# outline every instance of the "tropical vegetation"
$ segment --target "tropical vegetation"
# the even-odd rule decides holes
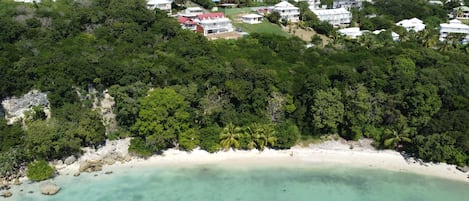
[[[243,149],[264,148],[288,149],[302,138],[318,138],[323,135],[338,134],[345,139],[356,140],[365,137],[374,139],[376,147],[397,149],[428,161],[469,164],[469,67],[468,46],[455,43],[428,42],[435,38],[433,31],[403,34],[400,42],[393,41],[388,31],[378,35],[367,35],[359,40],[348,40],[331,34],[332,41],[326,45],[307,48],[305,42],[299,38],[255,33],[237,40],[222,40],[210,41],[201,35],[181,29],[177,21],[158,10],[147,10],[144,0],[95,0],[83,1],[59,0],[55,2],[44,0],[39,4],[22,4],[11,1],[0,1],[0,73],[0,100],[21,95],[33,89],[46,92],[51,105],[51,115],[45,119],[39,108],[27,121],[9,125],[4,119],[0,119],[0,170],[2,174],[9,174],[18,167],[32,161],[62,159],[72,154],[80,154],[81,146],[100,147],[110,138],[132,137],[130,151],[146,157],[172,147],[190,151],[197,147],[212,152],[234,148]],[[101,99],[105,90],[117,101],[113,108],[119,128],[112,133],[107,133],[100,114],[93,105],[94,99]],[[423,13],[407,12],[405,17],[417,17]]]

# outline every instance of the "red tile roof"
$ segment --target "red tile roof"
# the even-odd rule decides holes
[[[225,17],[224,13],[220,12],[216,12],[218,13],[210,13],[197,15],[197,18],[201,19],[212,18],[223,18]]]
[[[192,21],[192,19],[185,17],[178,17],[178,22],[185,24],[196,24],[196,22]]]

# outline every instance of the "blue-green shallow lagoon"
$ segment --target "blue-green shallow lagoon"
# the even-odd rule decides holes
[[[55,201],[265,201],[387,201],[469,201],[469,184],[419,175],[380,170],[360,169],[353,169],[342,167],[314,168],[268,168],[264,167],[234,168],[208,166],[180,167],[147,167],[131,168],[114,170],[114,174],[108,175],[99,172],[97,177],[93,174],[83,174],[79,177],[67,176],[62,176],[53,181],[63,187],[56,196],[48,196],[40,195],[37,184],[18,187],[24,189],[22,193],[16,189],[11,200],[32,201],[50,200]],[[36,191],[32,194],[27,193],[29,188]]]

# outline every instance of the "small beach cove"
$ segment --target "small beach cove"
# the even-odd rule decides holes
[[[260,194],[283,192],[282,186],[288,186],[298,190],[299,196],[315,196],[309,193],[314,192],[319,195],[325,192],[323,200],[339,200],[340,196],[335,198],[325,196],[334,194],[325,193],[335,188],[343,188],[343,192],[338,194],[348,195],[347,192],[358,195],[362,194],[354,191],[356,182],[366,186],[375,186],[379,189],[384,188],[394,191],[404,186],[393,188],[392,184],[398,185],[405,185],[409,189],[414,184],[430,191],[430,193],[444,193],[437,190],[445,186],[450,186],[449,191],[457,197],[445,200],[461,200],[462,196],[466,196],[469,185],[467,174],[459,171],[453,165],[439,164],[426,164],[406,159],[397,152],[388,150],[384,151],[371,150],[368,146],[355,145],[352,150],[350,145],[339,141],[327,141],[320,144],[309,145],[308,147],[295,147],[289,150],[237,151],[218,152],[213,154],[200,150],[195,150],[189,153],[172,149],[166,151],[161,155],[151,157],[147,159],[132,158],[129,162],[119,163],[108,166],[104,166],[102,171],[87,173],[82,173],[79,177],[72,176],[79,170],[79,162],[85,159],[96,159],[97,155],[105,155],[104,152],[115,151],[125,148],[125,143],[114,143],[117,147],[113,148],[105,147],[94,154],[85,154],[76,162],[71,165],[60,168],[59,175],[50,181],[63,188],[57,195],[51,196],[40,195],[39,183],[28,184],[28,181],[23,179],[23,185],[12,187],[11,191],[14,195],[7,200],[149,200],[192,200],[190,195],[183,195],[187,191],[192,191],[193,196],[197,195],[202,200],[220,200],[210,189],[217,191],[229,191],[223,187],[227,185],[234,189],[245,191],[244,186],[255,185],[261,189],[252,189]],[[270,197],[257,197],[246,192],[239,192],[247,197],[229,198],[221,200],[243,200],[270,199]],[[306,199],[285,193],[276,196],[287,199],[302,200]],[[409,193],[415,197],[426,198],[427,191]],[[182,191],[181,197],[170,195],[171,188],[175,191]],[[260,184],[249,180],[263,174]],[[105,195],[121,195],[112,199],[104,199]],[[317,191],[307,190],[311,184],[318,187]],[[349,200],[361,200],[374,199],[364,197]],[[442,198],[434,194],[432,198]],[[303,178],[309,178],[306,183]],[[204,188],[198,190],[199,185]],[[342,187],[333,186],[337,184]]]

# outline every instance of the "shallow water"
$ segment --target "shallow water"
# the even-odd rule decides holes
[[[24,190],[14,189],[14,196],[6,200],[37,201],[45,200],[58,201],[262,201],[266,200],[273,201],[412,201],[469,201],[469,184],[425,176],[398,172],[340,167],[295,168],[291,167],[283,168],[251,167],[242,168],[238,167],[232,168],[203,165],[190,167],[155,167],[123,168],[114,170],[114,174],[108,175],[99,172],[97,177],[93,174],[83,174],[79,177],[67,176],[62,176],[52,181],[63,187],[61,191],[55,196],[48,196],[40,195],[37,184],[32,184],[20,186]],[[33,194],[28,193],[29,189],[35,189]]]

